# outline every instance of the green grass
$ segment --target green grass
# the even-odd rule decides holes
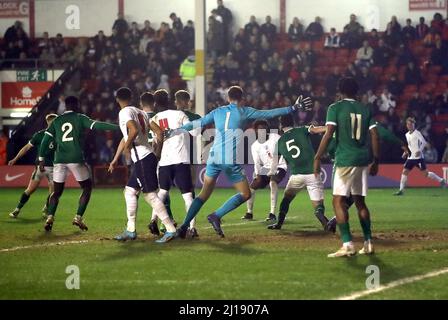
[[[371,257],[358,256],[348,259],[328,259],[326,255],[341,246],[338,237],[323,232],[313,215],[310,203],[305,193],[299,195],[293,203],[283,230],[271,231],[266,229],[264,220],[269,208],[269,193],[265,190],[258,193],[255,205],[256,221],[243,223],[239,218],[246,212],[244,206],[226,216],[223,227],[227,238],[219,239],[206,221],[206,216],[234,192],[230,190],[217,190],[198,216],[200,240],[176,240],[164,245],[155,244],[146,228],[150,215],[150,209],[141,199],[138,223],[139,240],[119,244],[109,239],[123,230],[126,218],[124,200],[120,189],[95,189],[86,216],[89,232],[81,232],[70,225],[76,209],[79,190],[66,190],[61,201],[52,233],[44,233],[40,212],[45,196],[45,190],[38,190],[15,221],[6,215],[15,207],[22,189],[0,189],[0,249],[24,246],[34,247],[0,253],[0,299],[215,299],[332,299],[366,289],[366,266],[377,265],[380,269],[380,280],[382,284],[448,267],[448,190],[436,189],[409,189],[404,197],[393,197],[388,189],[369,191],[368,204],[372,213],[375,242],[377,254]],[[448,299],[448,273],[440,276],[401,286],[363,297],[369,299]],[[65,284],[67,275],[65,271],[70,264],[80,268],[80,290],[67,290]],[[178,221],[184,218],[183,200],[176,190],[172,196],[173,210]],[[358,220],[352,208],[351,224],[357,247],[361,246],[362,240]],[[51,242],[88,240],[87,243],[47,246]],[[330,193],[327,189],[326,198],[327,216],[332,215]]]

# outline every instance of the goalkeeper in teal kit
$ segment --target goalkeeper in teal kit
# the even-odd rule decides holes
[[[248,200],[251,196],[250,188],[246,177],[241,166],[237,160],[237,147],[243,136],[243,131],[242,129],[247,122],[259,119],[268,119],[277,117],[292,113],[298,110],[306,110],[310,109],[312,99],[299,97],[293,106],[262,111],[249,107],[240,106],[243,100],[243,90],[237,86],[233,86],[228,91],[228,97],[229,105],[220,107],[212,111],[202,118],[189,123],[180,128],[166,133],[170,136],[179,132],[190,131],[195,128],[203,127],[213,123],[216,129],[215,137],[206,166],[206,170],[203,187],[200,193],[194,200],[181,227],[178,229],[178,237],[185,238],[190,221],[197,215],[203,205],[209,198],[214,189],[218,177],[222,171],[231,182],[238,193],[233,196],[229,199],[218,209],[207,217],[217,234],[224,238],[224,234],[221,228],[221,218],[228,213],[232,211]]]

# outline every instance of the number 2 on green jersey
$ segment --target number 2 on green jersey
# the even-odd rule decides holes
[[[362,115],[360,114],[350,113],[351,119],[352,139],[359,140],[360,140],[361,136],[361,127]]]
[[[64,133],[62,137],[62,142],[64,142],[73,141],[73,137],[69,137],[69,134],[72,132],[73,128],[72,124],[68,122],[67,122],[62,125],[62,130]]]

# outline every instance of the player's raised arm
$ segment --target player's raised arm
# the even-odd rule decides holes
[[[303,96],[299,96],[294,105],[286,107],[281,108],[277,108],[270,110],[258,110],[254,108],[250,107],[246,107],[246,114],[247,120],[253,120],[262,119],[266,120],[286,115],[293,112],[301,110],[302,111],[309,111],[311,108],[312,102],[310,97],[303,98]]]
[[[23,146],[15,157],[8,162],[8,165],[11,166],[15,165],[16,162],[21,158],[32,148],[33,148],[33,146],[30,142]]]
[[[109,131],[110,130],[120,130],[119,126],[118,125],[105,122],[97,121],[90,118],[85,115],[80,115],[81,119],[81,122],[84,128],[87,128],[91,130]]]
[[[327,131],[327,127],[325,126],[318,126],[310,125],[308,129],[309,133],[314,134],[321,134],[326,132]]]

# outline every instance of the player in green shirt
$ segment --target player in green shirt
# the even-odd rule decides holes
[[[278,222],[268,226],[268,229],[281,229],[283,224],[291,202],[300,191],[306,188],[313,206],[317,218],[323,226],[324,230],[335,232],[335,225],[331,226],[328,224],[329,220],[325,217],[324,196],[324,186],[320,175],[314,175],[313,169],[314,151],[309,135],[312,134],[325,133],[326,127],[303,126],[294,128],[294,121],[291,115],[281,117],[281,125],[284,133],[277,142],[278,155],[273,157],[271,169],[269,174],[274,175],[277,171],[278,157],[283,156],[290,170],[291,175],[288,181],[280,207]]]
[[[352,78],[347,77],[340,80],[338,84],[339,90],[343,99],[331,105],[327,112],[327,130],[316,153],[314,163],[314,171],[316,175],[320,174],[320,161],[326,150],[330,141],[335,133],[336,144],[335,159],[335,171],[333,177],[333,206],[341,236],[344,245],[336,252],[328,255],[330,257],[353,256],[356,252],[352,240],[348,219],[347,198],[352,195],[357,208],[364,237],[364,245],[358,254],[370,254],[374,252],[371,240],[371,230],[370,213],[365,202],[365,197],[367,193],[367,174],[376,175],[378,171],[379,141],[375,122],[368,107],[355,100],[358,89],[358,83]],[[367,140],[371,138],[373,161],[371,162]]]
[[[45,214],[42,216],[46,217],[48,206],[49,197],[53,191],[53,169],[54,147],[54,143],[50,141],[49,148],[50,150],[44,160],[45,172],[40,171],[37,165],[37,158],[36,161],[36,166],[31,177],[27,188],[23,193],[16,208],[8,215],[12,218],[16,218],[19,214],[21,209],[27,202],[31,196],[39,186],[43,178],[46,177],[48,182],[49,194],[47,198],[46,203],[42,211]],[[30,150],[35,147],[38,151],[45,134],[45,128],[35,133],[30,140],[8,164],[12,166]],[[56,114],[48,114],[45,118],[48,128],[52,122],[57,116]]]
[[[67,111],[55,119],[46,131],[39,150],[39,165],[41,170],[45,172],[44,165],[44,160],[49,148],[50,143],[53,139],[56,143],[54,166],[54,191],[49,199],[48,217],[44,227],[46,231],[51,231],[54,221],[54,216],[61,196],[63,192],[66,178],[69,170],[73,174],[75,178],[79,183],[83,191],[79,200],[79,204],[77,212],[72,224],[79,227],[82,230],[88,230],[87,225],[83,222],[82,217],[89,202],[92,189],[92,182],[89,170],[85,162],[83,151],[84,137],[84,131],[87,129],[94,130],[119,130],[119,126],[103,122],[95,121],[84,115],[76,112],[79,106],[78,98],[69,95],[65,100]]]

